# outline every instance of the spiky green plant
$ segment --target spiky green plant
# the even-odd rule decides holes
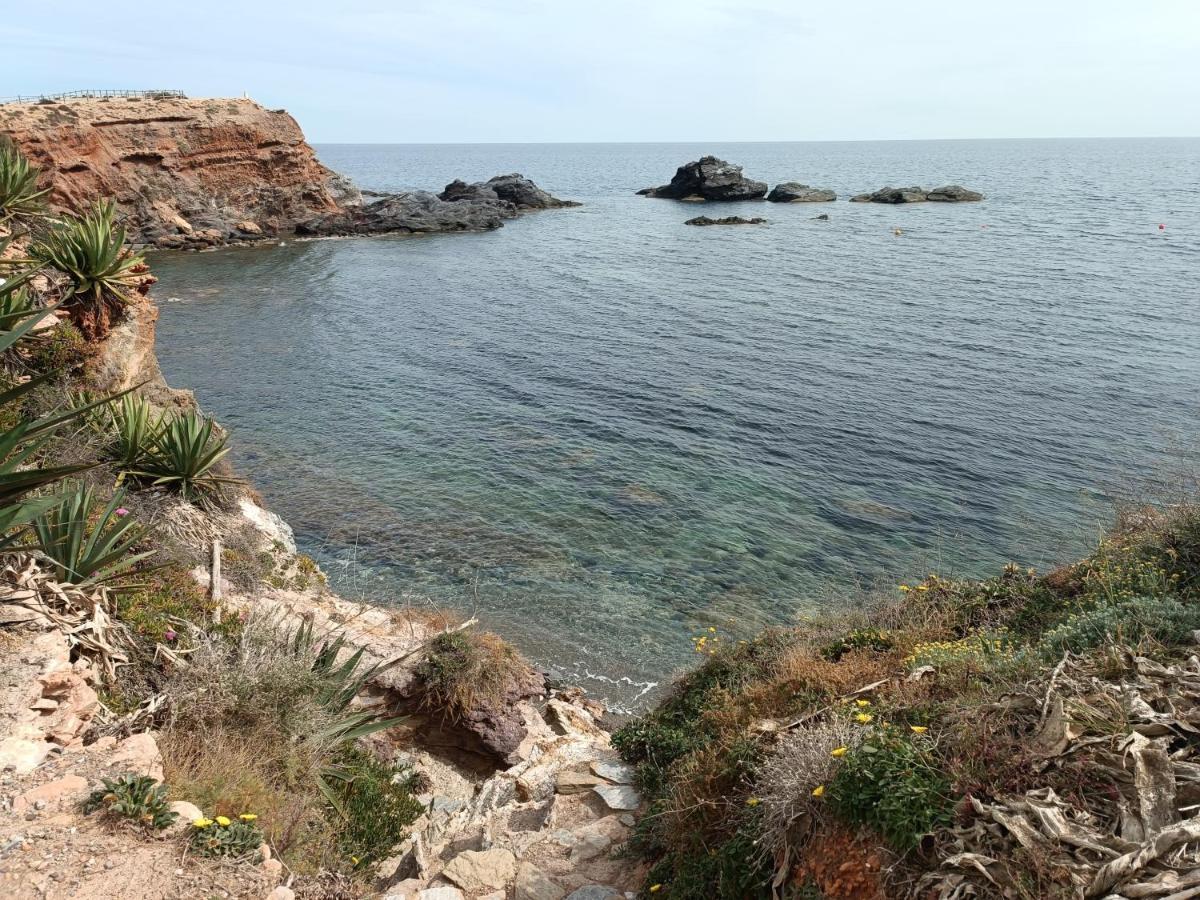
[[[0,139],[0,224],[19,216],[38,216],[44,213],[44,197],[49,193],[49,189],[38,189],[38,182],[42,172],[30,163],[9,138],[3,135]]]
[[[82,301],[98,305],[115,300],[119,303],[128,302],[130,291],[143,281],[144,258],[125,249],[125,228],[115,223],[115,205],[110,201],[98,201],[84,214],[63,220],[50,229],[31,251],[34,258],[66,275],[71,283],[68,293]]]
[[[151,555],[153,551],[133,553],[133,548],[148,535],[149,529],[138,524],[122,506],[125,494],[124,489],[117,490],[93,523],[89,520],[96,501],[91,486],[69,485],[60,494],[56,505],[38,515],[32,522],[38,549],[50,563],[58,579],[63,582],[88,586],[110,581],[126,573],[137,563]]]
[[[236,478],[221,475],[213,470],[229,450],[226,437],[216,433],[213,421],[191,409],[173,416],[159,428],[148,454],[139,465],[130,470],[130,475],[149,480],[152,486],[162,486],[178,491],[185,499],[194,500],[218,492],[224,485],[238,483]]]
[[[110,406],[114,458],[117,465],[127,470],[140,468],[150,459],[155,450],[164,426],[164,415],[155,411],[149,402],[140,396],[129,394]]]
[[[173,824],[178,816],[170,807],[165,786],[156,783],[155,779],[130,773],[113,779],[102,778],[103,787],[94,791],[83,801],[82,806],[85,813],[101,811],[108,816],[127,820],[146,829],[162,830]]]

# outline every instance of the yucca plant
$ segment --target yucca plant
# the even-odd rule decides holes
[[[130,292],[147,281],[145,258],[125,248],[125,228],[115,223],[115,205],[110,201],[98,201],[83,215],[65,219],[51,228],[31,250],[34,259],[66,275],[70,283],[67,293],[67,306],[75,323],[89,339],[95,340],[107,334],[116,315],[130,300]]]
[[[192,409],[173,416],[160,426],[148,454],[140,464],[129,471],[135,477],[149,480],[152,486],[162,486],[176,490],[186,499],[193,500],[209,496],[225,485],[237,483],[237,478],[217,474],[214,470],[218,463],[229,451],[226,437],[215,433],[214,422]]]
[[[111,426],[114,459],[118,466],[128,470],[140,468],[149,460],[155,450],[164,427],[164,417],[162,413],[156,413],[150,403],[141,396],[129,394],[110,406]]]
[[[59,495],[57,504],[35,517],[32,523],[38,549],[49,562],[59,581],[78,585],[89,586],[112,580],[126,573],[140,561],[152,555],[153,551],[133,553],[133,548],[149,534],[149,529],[138,524],[122,506],[125,490],[118,489],[93,524],[89,517],[96,501],[90,486],[70,485]]]
[[[43,215],[44,209],[44,197],[49,193],[49,189],[38,189],[38,183],[41,172],[26,159],[6,135],[0,138],[0,225],[15,217]]]

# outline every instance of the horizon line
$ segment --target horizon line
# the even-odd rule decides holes
[[[668,145],[725,144],[751,145],[756,144],[908,143],[933,142],[1022,141],[1110,140],[1115,141],[1140,140],[1200,140],[1200,134],[1194,135],[1064,135],[1060,136],[937,138],[868,138],[832,139],[743,140],[709,139],[681,140],[543,140],[521,141],[419,140],[398,141],[378,140],[330,140],[307,138],[311,144],[371,146],[406,145],[411,146],[513,146],[536,145],[645,145],[649,144]]]

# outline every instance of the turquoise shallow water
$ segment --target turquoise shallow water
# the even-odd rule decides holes
[[[1010,559],[1044,567],[1081,550],[1109,515],[1109,497],[1160,467],[1183,464],[1200,431],[1200,183],[1200,140],[914,142],[869,144],[320,146],[321,159],[367,188],[390,191],[518,170],[583,208],[530,215],[492,234],[323,241],[152,258],[162,302],[158,352],[169,381],[195,389],[202,404],[234,430],[236,461],[345,590],[382,603],[439,602],[473,610],[545,666],[625,705],[690,658],[690,636],[712,624],[743,633],[835,601],[843,587],[927,570],[983,575]],[[989,195],[983,204],[892,207],[858,204],[722,206],[722,213],[766,215],[769,227],[685,228],[696,207],[633,196],[705,151],[728,157],[762,180],[800,180],[849,194],[889,184],[962,182]]]

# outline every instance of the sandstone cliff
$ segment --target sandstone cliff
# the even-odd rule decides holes
[[[127,217],[131,241],[181,246],[215,244],[234,238],[290,232],[295,223],[337,211],[346,202],[358,202],[357,190],[319,162],[295,120],[285,111],[267,109],[248,99],[192,99],[96,98],[47,103],[0,105],[0,126],[45,173],[52,188],[51,203],[59,209],[77,210],[99,197],[112,197]]]

